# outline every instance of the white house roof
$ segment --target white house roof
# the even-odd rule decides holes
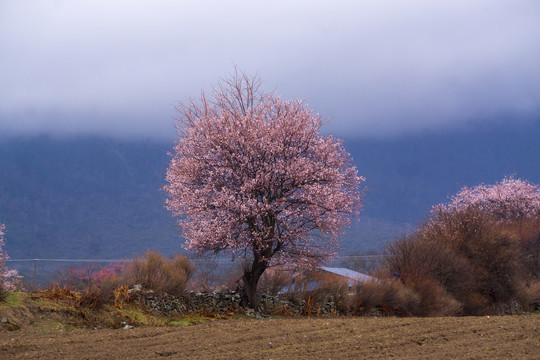
[[[323,270],[330,273],[345,277],[355,282],[361,283],[373,281],[377,281],[377,279],[368,275],[351,270],[346,268],[326,267],[320,267],[319,269]],[[351,285],[353,284],[348,284]]]

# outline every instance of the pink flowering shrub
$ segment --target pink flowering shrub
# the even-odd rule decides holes
[[[460,191],[451,198],[451,202],[447,205],[442,204],[435,206],[435,211],[460,211],[472,207],[491,214],[501,221],[510,221],[522,219],[540,215],[540,186],[520,179],[515,179],[512,177],[508,177],[493,185],[486,185],[482,184],[471,188],[467,187],[463,187]]]
[[[5,264],[6,260],[9,260],[9,257],[7,253],[4,249],[4,233],[5,225],[0,224],[0,289],[7,290],[13,290],[20,286],[21,278],[16,270],[12,269],[8,269]]]

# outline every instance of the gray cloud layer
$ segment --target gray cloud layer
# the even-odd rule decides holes
[[[342,1],[285,0],[116,1],[93,0],[51,1],[5,0],[0,6],[0,134],[41,133],[65,134],[84,133],[139,135],[170,137],[174,134],[174,106],[177,101],[196,96],[238,65],[246,73],[259,73],[267,85],[286,97],[306,98],[311,107],[325,116],[334,118],[327,127],[340,135],[380,135],[435,128],[472,119],[489,118],[502,114],[538,114],[540,103],[540,4],[536,1],[471,0],[435,1],[366,0]]]

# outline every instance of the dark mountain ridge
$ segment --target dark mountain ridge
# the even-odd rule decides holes
[[[174,219],[164,207],[165,194],[161,189],[172,143],[154,140],[122,140],[100,137],[57,138],[40,136],[0,139],[0,222],[6,224],[6,248],[12,258],[128,258],[149,248],[159,249],[166,254],[182,251]],[[342,239],[343,253],[378,248],[383,242],[411,229],[436,203],[445,201],[463,185],[471,186],[481,183],[493,183],[510,174],[540,184],[540,120],[511,124],[478,125],[467,129],[383,139],[346,139],[345,146],[353,157],[361,175],[367,178],[368,194],[360,222],[354,224]]]

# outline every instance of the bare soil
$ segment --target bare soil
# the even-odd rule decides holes
[[[63,330],[39,333],[0,331],[0,359],[154,359],[167,357],[179,359],[371,359],[540,359],[540,316],[535,315],[496,317],[398,318],[321,318],[217,320],[185,327],[163,327],[105,330],[67,331]]]

